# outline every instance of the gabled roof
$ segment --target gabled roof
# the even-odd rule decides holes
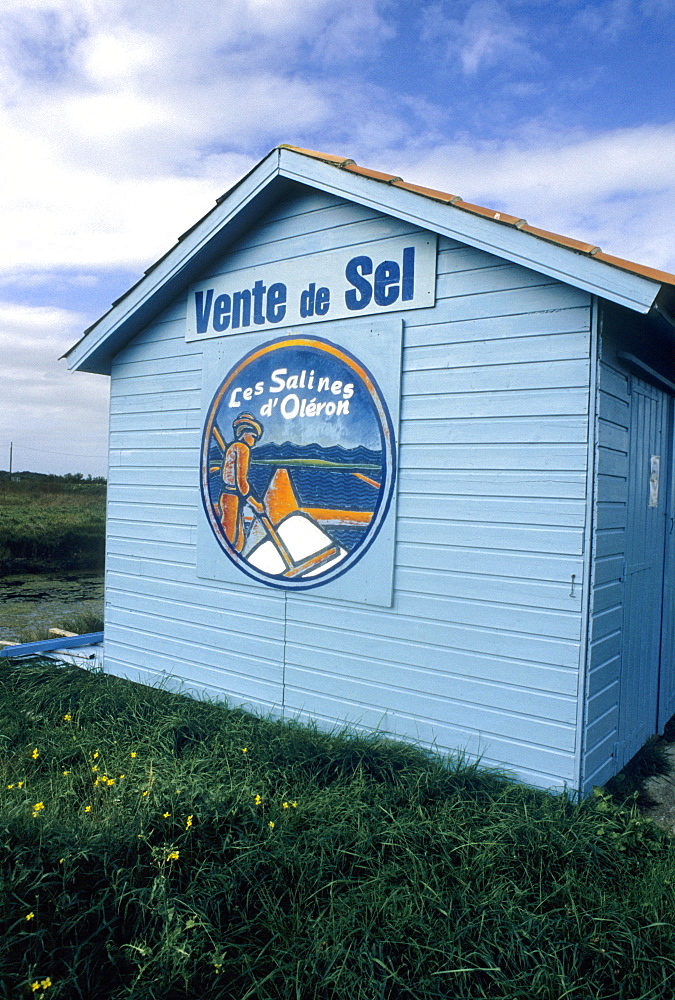
[[[217,201],[213,209],[197,222],[100,318],[66,354],[70,368],[108,374],[113,356],[179,293],[199,277],[200,272],[296,183],[312,187],[372,208],[501,257],[646,315],[655,306],[670,320],[675,302],[675,275],[603,253],[599,247],[531,226],[523,219],[466,202],[458,196],[406,182],[399,177],[358,166],[352,159],[281,144]]]

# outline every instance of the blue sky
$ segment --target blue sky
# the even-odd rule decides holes
[[[458,194],[465,199],[524,217],[532,224],[595,243],[611,253],[675,272],[675,0],[189,0],[2,0],[0,11],[0,212],[4,238],[0,247],[0,468],[7,468],[10,440],[14,445],[14,468],[103,475],[106,470],[107,378],[68,372],[58,356],[251,166],[280,141],[350,156],[359,163]]]

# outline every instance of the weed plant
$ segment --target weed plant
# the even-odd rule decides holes
[[[314,727],[269,719],[70,667],[0,661],[1,777],[0,996],[105,1000],[419,1000],[490,998],[534,1000],[671,1000],[675,973],[675,851],[669,838],[642,817],[634,806],[619,806],[602,791],[583,803],[533,790],[458,758],[445,759],[376,734],[319,733]]]

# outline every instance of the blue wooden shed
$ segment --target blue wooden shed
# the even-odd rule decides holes
[[[283,145],[273,150],[91,327],[67,355],[71,368],[111,375],[105,670],[148,683],[169,675],[173,684],[264,712],[370,728],[503,765],[534,786],[587,792],[617,772],[675,712],[673,645],[673,436],[675,276],[604,254],[599,248],[531,227],[524,221],[360,166],[344,158]]]

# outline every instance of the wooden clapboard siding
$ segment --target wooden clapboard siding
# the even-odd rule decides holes
[[[588,793],[594,785],[602,784],[615,773],[614,751],[617,739],[622,616],[623,578],[628,480],[629,412],[628,377],[618,366],[606,329],[601,341],[601,361],[598,367],[598,405],[594,527],[588,668],[583,746],[584,752],[583,792]]]
[[[318,591],[287,595],[261,587],[209,583],[196,575],[196,532],[201,509],[198,480],[201,427],[201,354],[184,341],[185,299],[182,295],[116,357],[112,377],[106,653],[107,668],[133,677],[173,677],[173,682],[267,710],[282,706],[286,715],[375,727],[449,751],[460,748],[508,768],[533,785],[574,787],[586,500],[590,325],[589,295],[446,238],[439,239],[437,298],[435,307],[403,313],[404,333],[394,605],[389,609],[324,599]],[[413,226],[323,193],[302,189],[267,213],[202,277],[416,232]]]

